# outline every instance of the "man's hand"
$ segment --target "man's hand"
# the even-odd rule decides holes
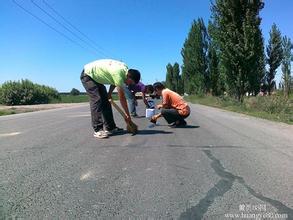
[[[160,113],[158,114],[157,114],[151,117],[151,120],[149,120],[153,123],[156,123],[159,117],[160,118],[161,117],[161,113]]]
[[[159,104],[156,106],[158,110],[159,109],[160,109],[164,106],[161,104]]]
[[[126,123],[130,123],[131,121],[131,117],[129,115],[125,115],[125,117],[124,118]]]
[[[154,117],[156,116],[152,116],[150,120],[150,122],[155,123],[156,123],[157,119]]]

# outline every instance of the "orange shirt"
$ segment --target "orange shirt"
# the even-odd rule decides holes
[[[172,108],[176,109],[179,113],[180,115],[185,116],[189,114],[190,113],[190,109],[188,105],[179,94],[167,88],[162,90],[162,103],[164,107],[168,108]]]

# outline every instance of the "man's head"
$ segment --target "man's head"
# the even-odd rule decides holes
[[[161,82],[157,82],[153,84],[153,87],[156,94],[160,96],[162,95],[162,90],[166,88],[165,87]]]
[[[140,72],[138,70],[134,69],[129,69],[127,73],[127,77],[126,82],[127,85],[136,84],[140,81]]]
[[[145,88],[144,92],[147,94],[152,95],[154,93],[154,89],[152,85],[146,85]]]

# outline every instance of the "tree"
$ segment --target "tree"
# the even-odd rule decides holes
[[[76,96],[80,95],[80,91],[78,89],[74,88],[73,88],[70,93],[71,95]]]
[[[166,67],[167,71],[166,76],[166,87],[180,94],[183,94],[183,88],[182,81],[180,73],[180,68],[178,63],[176,61],[173,66],[169,63],[168,64]]]
[[[291,61],[293,61],[293,55],[291,50],[293,49],[293,46],[290,39],[286,36],[284,36],[282,40],[283,53],[282,66],[282,76],[284,83],[283,82],[284,88],[284,95],[287,99],[288,98],[290,89],[291,79]]]
[[[266,77],[265,77],[267,85],[269,95],[270,95],[275,85],[275,81],[274,80],[277,68],[279,67],[282,61],[283,54],[281,33],[278,29],[276,25],[274,23],[270,32],[270,36],[269,43],[266,49],[267,53],[267,64],[269,65],[269,69],[266,73]]]
[[[215,41],[219,49],[220,67],[221,74],[223,74],[227,90],[228,90],[229,94],[235,96],[242,103],[244,95],[247,92],[256,93],[260,86],[261,79],[264,75],[264,63],[263,40],[260,28],[261,19],[259,16],[260,11],[264,5],[261,0],[248,1],[238,0],[217,0],[212,7],[212,16],[215,29]]]
[[[166,67],[167,71],[166,78],[166,87],[172,90],[174,90],[175,86],[174,83],[173,68],[173,67],[169,62]]]
[[[202,18],[200,18],[196,21],[193,21],[190,31],[182,49],[181,54],[183,58],[182,75],[184,86],[184,91],[190,94],[201,93],[206,92],[207,88],[208,77],[207,66],[207,50],[208,46],[207,37],[207,31]]]
[[[220,96],[219,79],[220,81],[219,74],[219,70],[218,68],[219,62],[215,47],[214,47],[212,43],[210,43],[209,48],[208,57],[209,59],[208,66],[211,79],[211,87],[212,95],[218,96],[219,94]]]
[[[173,79],[174,91],[179,92],[179,85],[180,75],[180,71],[179,64],[176,62],[175,62],[172,68],[173,68]]]

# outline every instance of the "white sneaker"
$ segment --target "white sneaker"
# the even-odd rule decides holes
[[[114,129],[110,130],[105,130],[105,133],[108,135],[113,135],[118,134],[122,132],[123,132],[124,129],[122,128],[115,127]]]
[[[102,131],[94,132],[94,137],[101,139],[108,138],[109,135],[105,132],[106,131],[100,130]]]

